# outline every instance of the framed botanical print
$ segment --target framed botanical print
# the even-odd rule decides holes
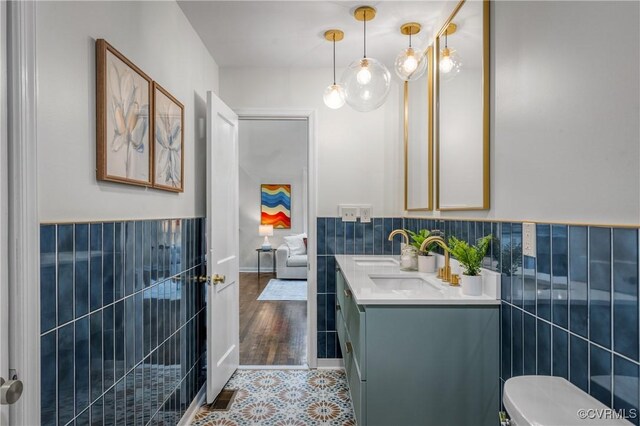
[[[146,186],[152,185],[152,151],[150,125],[150,108],[152,96],[152,80],[134,64],[103,39],[97,39],[96,44],[96,105],[97,179]]]
[[[184,106],[160,85],[154,82],[153,87],[153,174],[153,187],[176,192],[183,192],[184,188],[183,178],[184,174],[183,168],[184,162]]]

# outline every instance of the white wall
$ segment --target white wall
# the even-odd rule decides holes
[[[450,212],[440,216],[615,224],[640,224],[640,57],[639,2],[491,2],[491,210],[487,212]]]
[[[394,75],[391,93],[386,103],[380,109],[367,113],[358,112],[346,106],[338,110],[331,110],[324,105],[322,95],[326,86],[330,84],[332,71],[327,69],[263,69],[220,68],[220,94],[222,99],[233,108],[296,108],[317,110],[318,216],[338,216],[338,203],[359,203],[372,205],[374,217],[400,215],[402,207],[402,136],[400,122],[401,113],[399,84]]]
[[[261,217],[261,203],[260,184],[291,184],[291,229],[274,229],[274,236],[269,238],[273,248],[277,248],[283,241],[284,236],[306,232],[307,214],[307,140],[308,130],[306,121],[296,120],[241,120],[239,126],[239,161],[240,173],[239,182],[240,268],[244,271],[257,271],[257,255],[255,249],[261,246],[264,238],[257,235]],[[266,255],[261,255],[261,270],[267,271],[271,270],[273,259]]]
[[[201,216],[205,214],[205,139],[198,133],[198,121],[206,115],[206,91],[218,89],[218,67],[176,2],[39,2],[37,6],[38,127],[38,157],[40,218],[41,222]],[[185,105],[185,193],[176,194],[113,183],[97,182],[95,174],[95,42],[96,38],[104,38]]]

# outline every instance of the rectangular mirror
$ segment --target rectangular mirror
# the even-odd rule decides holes
[[[437,126],[436,137],[437,177],[436,206],[437,210],[485,210],[490,208],[489,132],[489,1],[466,1],[462,0],[437,34],[435,45],[435,71]]]
[[[416,80],[404,83],[404,142],[405,184],[404,205],[405,211],[429,211],[433,209],[433,187],[432,183],[433,169],[433,142],[432,138],[433,120],[432,108],[433,102],[433,69],[432,46],[426,49],[427,71],[424,75]]]

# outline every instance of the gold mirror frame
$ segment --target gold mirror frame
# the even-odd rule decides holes
[[[489,65],[490,59],[490,0],[482,0],[483,5],[482,10],[482,44],[483,48],[482,59],[482,65],[483,139],[483,205],[477,207],[449,208],[440,206],[440,121],[439,112],[440,94],[439,65],[440,39],[446,31],[449,25],[463,6],[467,0],[461,0],[457,5],[436,36],[434,46],[435,82],[436,87],[435,94],[437,121],[438,125],[436,133],[436,210],[443,211],[474,211],[490,209],[490,96],[489,87],[490,69]]]
[[[409,147],[409,81],[404,81],[404,211],[433,211],[433,112],[433,46],[429,46],[425,51],[425,55],[427,59],[427,109],[427,136],[427,179],[428,205],[424,207],[409,208],[408,191],[409,167],[408,163]]]

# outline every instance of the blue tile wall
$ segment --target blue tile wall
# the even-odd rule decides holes
[[[371,223],[351,222],[343,222],[341,218],[327,217],[317,218],[317,358],[342,358],[337,339],[335,319],[336,291],[335,273],[336,265],[334,255],[339,254],[372,255],[391,254],[400,255],[400,236],[391,242],[387,240],[387,236],[393,229],[404,228],[404,220],[400,218],[372,218]]]
[[[404,227],[414,231],[421,229],[440,229],[448,236],[453,236],[471,241],[490,233],[494,236],[484,267],[501,273],[501,383],[512,377],[525,374],[550,374],[566,378],[607,405],[619,409],[639,409],[640,401],[639,258],[639,230],[635,228],[618,228],[553,224],[537,224],[536,257],[522,256],[522,223],[468,221],[404,218]],[[638,424],[638,418],[629,420]]]
[[[50,224],[40,226],[41,264],[41,376],[42,425],[177,424],[205,380],[206,328],[205,287],[195,283],[195,277],[204,272],[204,218],[99,223]],[[329,288],[335,298],[335,277]],[[335,342],[324,349],[335,352]],[[335,328],[335,324],[329,320],[326,326]],[[328,266],[336,265],[332,256]]]

